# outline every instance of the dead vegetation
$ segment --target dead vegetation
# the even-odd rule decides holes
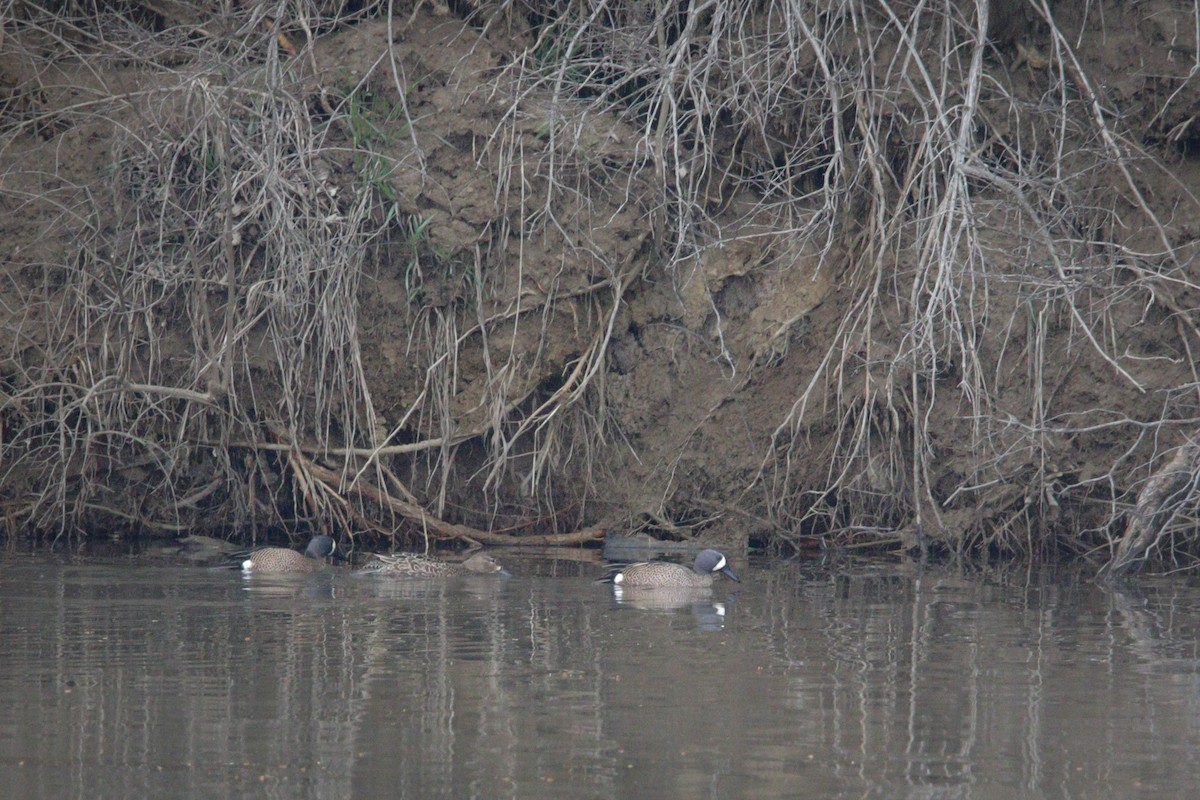
[[[7,240],[1,324],[12,343],[0,366],[3,501],[10,531],[314,528],[380,540],[590,538],[599,527],[649,527],[676,537],[732,529],[778,545],[931,546],[962,552],[1115,554],[1139,491],[1160,469],[1176,477],[1120,548],[1120,572],[1148,555],[1188,565],[1196,471],[1169,465],[1197,424],[1196,325],[1195,70],[1200,64],[1195,6],[1099,3],[1074,11],[1034,0],[1004,2],[652,3],[639,0],[422,4],[304,2],[232,3],[204,12],[171,2],[77,3],[58,13],[10,0],[0,12],[0,191]],[[1131,52],[1146,66],[1128,77]]]

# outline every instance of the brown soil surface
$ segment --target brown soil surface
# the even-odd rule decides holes
[[[637,529],[729,543],[813,541],[914,546],[917,531],[948,547],[1037,554],[1051,547],[1106,553],[1141,485],[1197,427],[1197,266],[1200,106],[1194,17],[1166,2],[1054,4],[1061,36],[1025,2],[992,3],[979,112],[961,187],[973,200],[960,228],[930,225],[952,196],[930,152],[948,142],[922,120],[939,101],[953,123],[959,87],[888,96],[867,122],[863,104],[816,120],[805,91],[822,64],[813,49],[788,107],[738,123],[749,90],[733,78],[739,61],[714,61],[709,102],[729,104],[672,142],[635,104],[639,85],[604,101],[561,84],[601,80],[552,50],[571,43],[546,33],[551,6],[438,4],[307,27],[295,19],[224,30],[218,17],[148,2],[130,4],[125,20],[157,36],[143,53],[103,48],[92,28],[7,25],[0,53],[0,306],[4,505],[11,530],[122,526],[141,531],[318,526],[358,535],[420,539],[434,522],[443,537]],[[884,31],[873,55],[880,92],[912,56],[873,6],[866,23]],[[675,28],[659,19],[624,46],[613,23],[612,52],[631,60]],[[822,58],[851,63],[861,42],[837,28]],[[935,44],[944,21],[910,22],[909,34]],[[1057,103],[1068,130],[1060,136],[1038,116]],[[1189,517],[1194,486],[1177,496],[1176,531]],[[771,16],[746,14],[746,34],[771,32]],[[716,20],[697,19],[695,60]],[[870,153],[869,125],[887,154]],[[707,153],[685,164],[679,147]],[[838,183],[825,171],[849,163]]]

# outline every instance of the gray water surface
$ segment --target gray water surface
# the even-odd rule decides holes
[[[1134,594],[1106,590],[1078,575],[887,564],[761,567],[734,562],[744,583],[720,582],[711,594],[619,598],[572,565],[505,559],[515,577],[442,580],[368,577],[335,570],[312,576],[274,578],[128,558],[77,558],[0,554],[0,773],[5,797],[212,797],[216,796],[462,798],[1001,798],[1194,797],[1200,774],[1200,590],[1184,580],[1146,580]]]

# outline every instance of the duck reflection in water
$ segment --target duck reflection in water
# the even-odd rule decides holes
[[[618,584],[613,588],[613,597],[618,606],[644,611],[659,612],[670,612],[689,610],[696,621],[697,627],[703,630],[717,630],[723,627],[727,604],[723,602],[713,602],[711,588],[669,588],[623,587]]]

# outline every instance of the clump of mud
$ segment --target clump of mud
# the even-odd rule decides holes
[[[341,5],[242,7],[230,18],[179,4],[111,3],[103,14],[55,15],[23,7],[6,16],[0,48],[0,329],[11,343],[0,362],[1,498],[9,531],[323,530],[377,541],[588,542],[607,529],[801,548],[821,544],[1040,554],[1053,550],[1109,555],[1139,490],[1196,428],[1196,164],[1195,18],[1170,2],[1089,4],[1083,11],[1033,4],[756,4],[561,3]],[[1129,558],[1161,545],[1178,554],[1198,498],[1194,479],[1159,500],[1152,532]]]

